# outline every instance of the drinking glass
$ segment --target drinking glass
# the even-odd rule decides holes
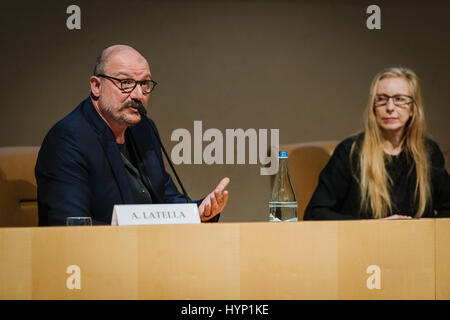
[[[66,225],[69,226],[92,226],[92,218],[90,217],[67,217],[66,220]]]

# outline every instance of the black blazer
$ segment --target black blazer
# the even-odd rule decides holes
[[[77,108],[51,128],[44,140],[38,155],[35,171],[38,188],[39,225],[64,225],[67,216],[91,216],[94,224],[110,224],[114,204],[132,204],[134,200],[130,183],[124,164],[113,133],[95,109],[90,97],[80,103]],[[165,170],[160,147],[156,137],[158,133],[154,123],[151,119],[147,118],[130,128],[130,135],[137,145],[137,150],[143,163],[144,170],[151,181],[153,192],[160,199],[153,199],[154,203],[182,203],[186,202],[185,198],[177,189],[169,174]],[[188,201],[200,204],[201,200],[195,201]],[[155,130],[150,130],[150,125]]]

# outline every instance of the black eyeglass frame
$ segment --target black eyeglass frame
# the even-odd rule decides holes
[[[376,107],[381,107],[387,105],[390,99],[392,98],[394,105],[398,106],[399,107],[403,107],[407,105],[411,104],[415,102],[414,98],[408,95],[397,95],[391,96],[384,94],[378,94],[375,96],[374,105]],[[411,101],[401,104],[397,104],[394,99],[397,97],[406,97],[410,99],[411,99]],[[383,97],[387,98],[386,102],[383,104],[377,104],[376,99],[378,97]]]
[[[136,80],[129,78],[124,79],[120,79],[106,75],[102,74],[101,74],[96,75],[96,76],[118,81],[120,83],[120,87],[115,84],[115,82],[113,82],[116,86],[117,88],[126,93],[130,93],[135,89],[138,84],[141,85],[141,88],[143,88],[142,85],[146,82],[149,81],[153,84],[151,89],[149,92],[143,91],[146,94],[150,94],[154,89],[158,83],[155,81],[151,79],[147,80]],[[130,81],[130,80],[134,81],[134,85],[133,87],[129,89],[125,89],[121,86],[123,86],[123,81]]]

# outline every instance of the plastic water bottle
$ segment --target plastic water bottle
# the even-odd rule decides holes
[[[291,182],[288,167],[288,153],[285,151],[279,151],[279,167],[275,179],[272,192],[271,200],[269,203],[269,221],[274,222],[278,222],[282,221],[284,222],[297,221],[297,203],[295,194]]]

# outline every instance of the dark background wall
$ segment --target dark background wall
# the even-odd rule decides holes
[[[203,129],[218,128],[224,133],[226,128],[261,129],[280,128],[280,144],[324,140],[340,140],[361,129],[361,118],[372,76],[384,67],[399,64],[410,67],[418,73],[422,81],[429,131],[444,151],[450,148],[449,124],[450,20],[450,1],[154,1],[130,0],[126,1],[18,1],[2,5],[0,21],[2,77],[0,77],[1,107],[0,146],[25,145],[39,145],[51,126],[78,105],[89,93],[89,80],[95,59],[104,47],[117,43],[128,44],[136,48],[148,58],[153,77],[159,84],[150,100],[149,114],[156,122],[163,140],[170,151],[176,143],[170,141],[171,132],[177,128],[186,128],[193,134],[193,120],[203,120]],[[230,176],[231,199],[220,221],[267,221],[270,191],[268,177],[259,175],[259,165],[203,165],[177,165],[186,188],[194,199],[209,193],[222,177]],[[366,8],[374,3],[381,7],[381,30],[367,30],[366,25]],[[66,7],[76,3],[81,9],[81,30],[68,30],[66,26]]]

